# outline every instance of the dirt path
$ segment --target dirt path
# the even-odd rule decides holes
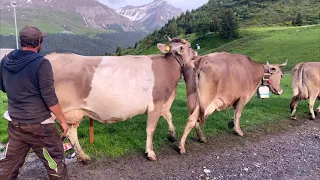
[[[277,124],[267,125],[264,129],[254,130],[247,129],[245,137],[239,137],[233,134],[226,134],[223,139],[219,137],[208,137],[208,143],[204,144],[189,140],[186,145],[187,155],[179,155],[176,150],[177,144],[164,148],[165,149],[157,152],[159,158],[157,162],[150,162],[141,154],[125,157],[113,159],[105,159],[93,162],[89,165],[85,166],[77,162],[68,162],[70,179],[77,179],[79,180],[86,179],[94,180],[107,179],[213,179],[277,179],[290,180],[295,179],[304,180],[313,180],[320,179],[320,119],[318,116],[316,121],[311,121],[305,119],[297,121],[281,121]],[[26,162],[19,179],[47,179],[45,170],[38,160],[31,162]]]

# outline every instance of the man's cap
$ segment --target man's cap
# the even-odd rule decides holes
[[[43,37],[47,35],[47,33],[44,33],[42,32],[37,28],[33,26],[25,26],[24,28],[20,30],[19,34],[20,38],[20,41],[24,41],[27,40],[27,41],[31,40],[33,41],[41,39],[41,37]]]

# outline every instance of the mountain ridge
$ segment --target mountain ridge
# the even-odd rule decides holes
[[[182,10],[171,5],[166,1],[164,0],[155,0],[152,2],[144,5],[138,6],[127,5],[127,6],[117,9],[116,8],[116,12],[128,18],[135,23],[139,25],[143,28],[149,31],[153,31],[154,29],[158,29],[165,25],[169,20],[175,17],[180,15],[183,11]]]
[[[163,0],[156,0],[146,5],[138,6],[141,7],[149,7],[142,18],[138,21],[133,20],[117,12],[117,10],[111,8],[97,0],[28,0],[16,0],[17,4],[17,14],[18,28],[30,24],[38,26],[50,33],[85,33],[96,32],[94,33],[118,31],[117,32],[139,31],[143,30],[149,32],[164,25],[167,21],[173,17],[181,14],[179,9],[173,7]],[[2,25],[0,28],[2,34],[10,34],[14,33],[14,25],[13,8],[10,6],[11,0],[1,0],[0,4],[1,16],[0,21]],[[180,12],[175,14],[166,10]],[[131,5],[126,8],[137,8]],[[168,17],[164,17],[164,14],[168,14]]]
[[[64,15],[57,20],[66,21],[67,22],[61,23],[63,29],[70,32],[70,28],[68,28],[68,21],[75,23],[80,28],[89,28],[102,31],[106,30],[129,31],[135,31],[137,30],[129,19],[120,15],[116,13],[114,9],[110,8],[96,0],[70,0],[66,1],[62,0],[17,0],[17,19],[21,18],[19,22],[25,25],[27,23],[37,23],[37,20],[42,19],[50,21],[52,19],[56,19],[55,17],[59,15]],[[6,18],[0,20],[12,25],[12,19],[10,5],[10,0],[4,0],[0,2],[1,15]],[[44,8],[49,14],[41,14],[36,10]],[[58,11],[54,16],[50,16],[53,11]],[[68,16],[67,14],[72,14],[73,17]],[[61,14],[57,13],[61,11]],[[46,24],[50,24],[48,21]],[[25,23],[23,21],[28,21]]]

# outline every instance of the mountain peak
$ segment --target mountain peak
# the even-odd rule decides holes
[[[54,19],[58,22],[63,21],[60,19],[67,19],[67,22],[72,22],[76,21],[75,23],[82,28],[97,29],[102,31],[106,30],[127,31],[136,31],[135,27],[133,27],[133,23],[127,18],[122,16],[115,12],[115,10],[108,7],[109,6],[104,5],[97,0],[16,0],[17,4],[19,8],[19,13],[23,19],[23,20],[18,19],[19,22],[23,22],[23,24],[33,22],[32,19],[36,19],[38,17],[42,17],[42,19]],[[1,16],[5,13],[10,14],[10,6],[11,0],[1,0],[0,2]],[[69,27],[70,23],[64,23],[58,28],[68,31],[73,31]],[[8,22],[10,25],[12,20],[8,18],[5,21],[1,18],[1,22]],[[30,9],[35,11],[29,14]],[[68,14],[68,17],[62,16],[62,14],[64,15]],[[43,22],[46,24],[50,24],[49,20],[48,22]],[[7,18],[7,15],[3,16]]]
[[[154,1],[148,4],[140,6],[134,6],[128,5],[122,8],[116,10],[116,12],[128,18],[135,23],[139,25],[147,30],[152,31],[155,29],[159,28],[166,24],[168,21],[174,17],[179,16],[183,11],[180,9],[174,7],[168,3],[164,0],[154,0]]]

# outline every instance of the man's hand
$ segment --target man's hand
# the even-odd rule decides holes
[[[60,123],[61,128],[62,126],[63,132],[63,133],[64,138],[67,134],[69,129],[69,126],[66,122],[65,120],[64,122]]]
[[[52,111],[52,112],[57,118],[60,123],[61,128],[62,126],[63,132],[64,130],[63,136],[66,136],[68,132],[69,128],[69,125],[67,123],[64,115],[59,104],[57,104],[51,107],[48,108]]]

